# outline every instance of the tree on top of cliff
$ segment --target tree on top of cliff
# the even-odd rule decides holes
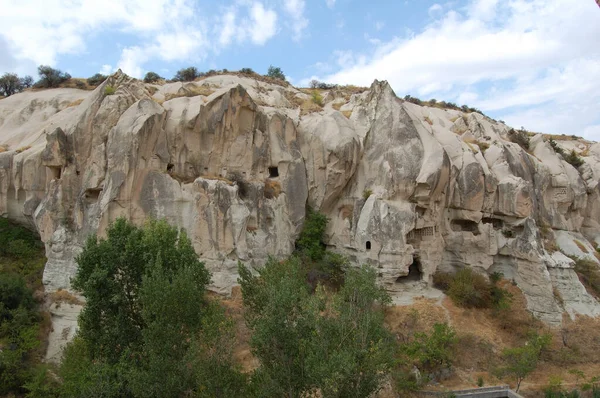
[[[38,72],[40,79],[35,84],[36,87],[47,88],[53,88],[57,87],[62,83],[72,78],[70,74],[69,74],[45,65],[40,65],[38,68]]]
[[[280,67],[276,67],[271,65],[268,70],[267,75],[269,77],[282,80],[286,80],[286,79],[285,75]]]

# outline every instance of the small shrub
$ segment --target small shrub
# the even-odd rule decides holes
[[[323,105],[323,98],[321,94],[316,90],[314,90],[311,94],[311,98],[312,102],[322,107]]]
[[[575,271],[578,275],[580,279],[589,292],[596,296],[596,297],[600,297],[600,270],[598,264],[592,260],[577,258],[575,261]]]
[[[485,308],[490,306],[491,300],[491,294],[488,282],[483,275],[474,272],[469,268],[462,268],[453,278],[448,289],[447,293],[454,302],[461,307],[472,308]]]
[[[116,90],[115,89],[113,86],[107,85],[106,87],[105,85],[104,94],[107,96],[109,96],[114,94]]]
[[[483,377],[479,376],[477,380],[477,386],[481,388],[482,387],[484,386],[484,381]]]
[[[196,78],[200,76],[200,74],[197,68],[195,67],[190,67],[186,68],[183,68],[178,71],[175,75],[172,80],[175,81],[183,82],[187,82],[195,80]]]
[[[72,102],[67,105],[67,108],[72,107],[74,107],[80,105],[83,101],[85,99],[80,99],[76,100]]]
[[[266,76],[277,79],[282,80],[286,80],[285,74],[283,72],[280,67],[275,67],[271,65],[268,69],[267,75]]]
[[[257,74],[252,70],[254,69],[248,68],[243,68],[239,70],[239,73],[248,75],[252,75]]]
[[[564,155],[563,156],[564,160],[573,166],[573,167],[578,168],[584,164],[584,160],[574,151],[576,150],[571,150],[570,154]]]
[[[363,199],[366,201],[373,193],[374,192],[370,189],[365,189],[363,192]]]
[[[511,129],[508,132],[508,136],[509,140],[517,144],[527,152],[530,148],[530,139],[527,131],[523,128],[519,130]]]
[[[561,155],[563,156],[565,155],[564,151],[556,142],[553,138],[549,138],[548,142],[549,142],[550,145],[556,153]]]
[[[97,86],[104,82],[107,78],[108,77],[102,74],[98,73],[87,79],[87,83],[91,86]]]
[[[147,83],[153,83],[157,82],[163,78],[155,72],[150,71],[148,72],[147,72],[143,79],[144,82]]]
[[[452,363],[453,351],[457,341],[456,331],[446,323],[435,323],[430,334],[417,332],[414,336],[414,340],[405,346],[403,350],[409,357],[419,362],[419,369],[423,369],[428,372],[432,373],[442,369],[450,367]]]
[[[433,276],[433,286],[443,291],[447,291],[448,290],[453,279],[453,275],[451,273],[445,272],[436,272]]]

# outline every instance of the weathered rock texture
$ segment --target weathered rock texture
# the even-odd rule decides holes
[[[347,255],[354,263],[368,263],[378,268],[381,283],[397,297],[417,285],[428,285],[434,272],[470,267],[484,273],[501,272],[519,285],[527,298],[529,310],[549,324],[560,324],[562,313],[600,315],[600,306],[579,282],[572,261],[547,244],[554,241],[564,253],[598,261],[593,254],[600,241],[600,145],[582,140],[556,141],[565,151],[576,150],[586,162],[577,170],[558,155],[540,133],[532,136],[529,152],[508,140],[509,127],[482,115],[414,105],[397,98],[387,83],[375,81],[368,91],[352,94],[342,89],[323,93],[326,102],[322,111],[306,114],[297,106],[311,96],[297,89],[232,75],[214,76],[198,82],[148,85],[117,72],[93,92],[65,89],[21,93],[0,101],[0,142],[9,149],[0,154],[0,213],[37,229],[45,245],[48,259],[44,275],[46,290],[67,289],[77,267],[74,259],[90,232],[101,234],[112,220],[122,215],[140,224],[147,217],[165,218],[171,223],[186,229],[198,254],[213,273],[212,289],[227,294],[235,283],[238,259],[259,268],[269,255],[285,256],[291,253],[308,205],[321,210],[330,218],[327,239],[330,249]],[[114,95],[105,95],[106,84],[117,89]]]

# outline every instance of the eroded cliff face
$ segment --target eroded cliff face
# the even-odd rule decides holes
[[[600,316],[600,305],[581,285],[569,258],[547,245],[554,240],[564,253],[598,261],[593,254],[600,241],[600,145],[582,140],[556,141],[567,151],[576,150],[586,161],[578,170],[563,160],[540,134],[532,136],[529,153],[508,140],[509,127],[479,114],[417,106],[397,98],[386,82],[374,82],[368,91],[352,94],[340,89],[324,93],[325,105],[321,111],[307,114],[298,105],[311,97],[297,89],[232,75],[215,76],[195,83],[173,83],[160,86],[145,84],[118,72],[92,92],[66,88],[18,94],[0,101],[0,143],[9,149],[0,154],[0,213],[37,229],[46,246],[48,261],[43,275],[47,291],[68,288],[77,266],[74,259],[90,233],[102,235],[109,223],[121,215],[141,224],[148,217],[164,218],[187,231],[197,252],[213,274],[212,289],[227,294],[236,282],[238,260],[259,268],[269,256],[289,256],[303,222],[306,205],[319,209],[330,218],[327,235],[329,248],[346,255],[356,264],[367,263],[379,269],[380,282],[396,297],[428,289],[433,273],[472,267],[483,273],[499,272],[514,280],[526,295],[529,309],[545,322],[558,326],[564,313]],[[74,328],[56,331],[51,349],[74,333]],[[55,324],[66,325],[60,308],[54,308]],[[105,95],[106,84],[117,89],[114,95]],[[555,299],[555,291],[562,293],[562,304]]]

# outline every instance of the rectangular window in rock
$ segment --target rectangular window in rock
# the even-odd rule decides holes
[[[268,168],[269,176],[270,178],[274,178],[279,177],[279,174],[278,167],[274,166],[275,167],[270,167]]]

